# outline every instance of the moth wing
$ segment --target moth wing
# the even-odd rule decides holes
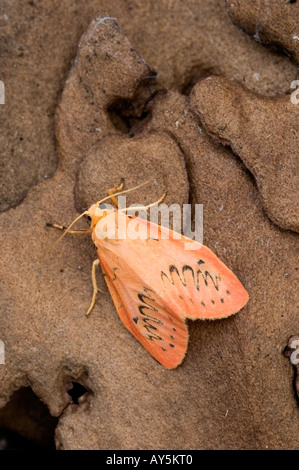
[[[178,233],[139,218],[139,223],[147,233],[158,231],[158,240],[147,239],[148,248],[154,250],[157,254],[156,259],[161,260],[161,269],[160,274],[164,289],[164,298],[168,305],[180,316],[183,311],[185,317],[192,319],[216,319],[225,318],[240,311],[247,303],[249,299],[248,293],[233,272],[207,247]]]
[[[137,217],[131,219],[123,214],[119,214],[118,217],[124,217],[127,225],[127,239],[103,240],[99,255],[106,259],[106,264],[110,264],[118,270],[118,277],[123,276],[123,282],[126,283],[126,279],[139,279],[143,286],[152,288],[159,296],[161,304],[165,305],[174,314],[181,318],[202,319],[215,319],[224,318],[237,312],[245,306],[249,298],[246,290],[233,272],[207,247],[177,233]],[[143,238],[135,239],[130,238],[134,232],[138,225],[139,233]],[[129,227],[133,223],[133,230]]]
[[[147,236],[142,239],[114,239],[104,238],[98,244],[98,254],[107,283],[120,318],[126,327],[155,358],[167,368],[173,368],[180,364],[186,352],[188,339],[188,331],[185,322],[185,318],[217,319],[227,317],[239,311],[248,302],[248,295],[241,283],[228,267],[210,250],[197,242],[139,218],[134,218],[134,224],[138,223]],[[131,219],[124,215],[120,215],[125,218],[128,225]],[[151,237],[151,228],[157,237]],[[191,245],[193,249],[185,249]]]
[[[134,290],[120,282],[112,281],[114,277],[113,274],[102,258],[101,264],[110,293],[119,316],[124,325],[156,360],[168,369],[172,369],[178,366],[182,361],[186,353],[188,341],[188,329],[184,319],[176,316],[171,312],[155,298],[155,293],[152,289],[139,285],[140,281],[137,277],[134,283]]]
[[[160,275],[164,290],[164,298],[167,303],[177,315],[181,315],[184,311],[184,317],[192,319],[218,319],[225,318],[240,311],[247,303],[249,299],[248,293],[235,275],[212,251],[203,245],[195,248],[195,250],[189,251],[184,250],[184,240],[160,240],[160,247],[155,249],[160,253],[160,257],[167,256],[167,260],[160,271]]]

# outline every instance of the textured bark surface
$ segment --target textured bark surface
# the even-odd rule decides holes
[[[191,96],[191,103],[210,135],[225,144],[230,146],[235,153],[240,156],[245,165],[255,177],[265,210],[273,222],[285,229],[299,231],[299,214],[298,210],[299,194],[299,173],[298,169],[299,135],[299,113],[298,106],[292,103],[289,95],[273,98],[261,96],[254,93],[234,82],[222,77],[215,77],[202,81],[193,88]]]
[[[295,307],[298,303],[298,235],[275,225],[264,210],[263,183],[272,170],[273,193],[269,195],[270,206],[278,203],[274,185],[281,184],[274,169],[261,157],[265,170],[260,172],[253,163],[256,149],[265,152],[266,144],[247,116],[238,127],[230,99],[261,115],[265,127],[267,117],[278,134],[277,114],[282,113],[284,138],[288,123],[296,130],[291,107],[285,114],[286,98],[260,99],[248,89],[267,95],[287,91],[297,71],[287,57],[279,57],[234,28],[226,14],[224,2],[160,2],[159,13],[154,2],[106,2],[48,2],[30,2],[14,11],[15,2],[6,2],[1,14],[8,51],[4,67],[5,73],[13,75],[11,57],[19,28],[23,28],[24,55],[28,54],[27,62],[16,61],[18,73],[7,88],[16,86],[24,75],[24,119],[20,121],[23,141],[18,140],[18,150],[28,140],[25,154],[29,158],[21,172],[25,186],[20,185],[16,173],[12,186],[9,177],[2,180],[8,204],[4,208],[13,207],[29,191],[23,203],[1,214],[1,322],[0,337],[5,349],[5,364],[0,365],[0,407],[8,403],[14,391],[29,386],[59,421],[56,431],[56,446],[65,449],[299,449],[299,408],[294,392],[294,371],[284,353],[288,339],[298,331],[298,318]],[[70,223],[82,209],[124,180],[127,189],[152,177],[156,180],[128,197],[128,202],[150,203],[167,190],[167,203],[200,203],[204,205],[204,242],[238,277],[249,293],[251,301],[239,314],[225,320],[189,322],[189,348],[183,364],[177,370],[167,371],[149,355],[121,323],[102,276],[98,273],[99,293],[94,311],[88,319],[85,315],[92,293],[90,274],[96,251],[89,236],[66,236],[53,252],[52,248],[59,235],[45,223]],[[218,110],[224,105],[230,122],[235,127],[231,146],[241,159],[222,144],[228,141],[220,135]],[[19,98],[14,96],[3,108],[3,135],[15,129]],[[211,72],[243,80],[248,88],[240,88],[238,83],[216,79],[205,81],[195,87],[190,98],[180,93]],[[60,165],[54,176],[34,186],[36,168],[50,169],[49,176],[54,173],[56,159],[54,145],[54,111],[58,103],[56,119],[57,153]],[[84,385],[84,395],[73,403],[69,392],[71,382]],[[293,180],[288,169],[282,194],[291,200]],[[28,437],[35,435],[35,428],[27,429],[21,420],[12,427]],[[29,98],[33,92],[30,80],[34,76],[42,91],[35,98],[36,107]],[[289,150],[297,141],[287,134],[284,148]],[[15,155],[6,168],[7,175],[14,162],[22,163],[21,155]],[[242,154],[242,143],[253,146],[247,156]],[[283,168],[294,164],[293,158],[283,161]],[[98,18],[119,15],[120,21]],[[51,111],[44,121],[41,117],[46,108]],[[77,227],[88,228],[87,221],[82,220]],[[80,42],[80,34],[91,23]],[[4,145],[4,156],[10,153]],[[44,46],[50,41],[51,51]]]
[[[224,0],[187,0],[183,2],[164,0],[112,0],[52,0],[34,1],[2,0],[0,12],[1,64],[1,79],[5,85],[6,105],[0,107],[1,145],[0,211],[6,210],[22,201],[30,188],[39,182],[52,176],[57,167],[53,129],[53,118],[67,75],[74,60],[81,35],[94,18],[115,17],[135,49],[158,73],[158,88],[170,88],[178,91],[187,90],[201,77],[211,74],[224,74],[244,82],[248,87],[266,94],[286,92],[297,74],[296,68],[287,58],[268,51],[233,26],[227,14]],[[89,57],[93,58],[93,48]]]
[[[295,62],[299,63],[299,5],[298,0],[293,1],[289,0],[282,1],[278,0],[226,0],[228,11],[233,23],[242,28],[250,34],[254,36],[255,40],[264,44],[273,45],[283,50],[294,59]]]

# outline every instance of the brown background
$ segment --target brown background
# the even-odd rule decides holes
[[[223,1],[85,1],[51,0],[22,2],[3,0],[0,9],[0,78],[6,86],[6,104],[0,106],[1,184],[1,315],[0,338],[5,344],[6,364],[0,366],[0,402],[3,407],[14,391],[28,385],[59,420],[56,432],[56,446],[67,449],[298,449],[299,416],[293,381],[293,369],[283,353],[290,336],[298,333],[298,235],[284,226],[285,218],[272,220],[273,203],[294,204],[293,188],[298,142],[297,108],[288,113],[290,84],[296,77],[296,63],[280,52],[265,47],[233,25]],[[169,202],[204,203],[204,242],[235,272],[250,294],[250,303],[239,314],[224,321],[189,323],[190,338],[186,359],[176,371],[168,371],[154,361],[121,324],[101,275],[98,284],[103,291],[90,318],[84,316],[91,297],[90,268],[96,254],[90,238],[67,237],[55,252],[49,252],[58,234],[45,226],[47,222],[69,223],[82,209],[124,178],[127,188],[153,176],[158,184],[141,189],[129,202],[153,202],[167,189]],[[277,197],[277,167],[265,158],[274,152],[264,134],[265,123],[285,141],[275,162],[293,162],[284,174],[282,188]],[[23,426],[17,405],[0,423],[38,442],[36,427],[31,425],[35,411]],[[82,383],[88,392],[81,404],[70,404],[67,392],[71,381]],[[258,116],[257,123],[245,118],[241,126],[234,110],[248,111],[252,105]],[[266,174],[270,179],[270,215],[260,184]],[[250,155],[262,155],[263,165],[254,165],[245,151],[250,143]],[[225,76],[224,84],[216,78],[193,85],[209,75]],[[286,8],[298,8],[298,4],[286,5],[280,17],[294,14]],[[90,24],[94,18],[113,17],[117,19]],[[284,129],[293,128],[293,139],[286,138]],[[89,39],[99,39],[95,53]],[[281,36],[287,28],[288,21],[282,21]],[[41,418],[41,429],[51,426]],[[89,27],[88,32],[78,46],[81,35]],[[284,111],[282,127],[278,109]]]

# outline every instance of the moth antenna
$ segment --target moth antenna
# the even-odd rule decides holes
[[[165,198],[167,194],[168,193],[164,193],[161,198],[153,203],[150,204],[146,206],[138,206],[130,208],[124,208],[119,210],[118,212],[124,212],[128,210],[136,210],[143,209],[147,210],[151,207],[156,206],[154,205],[159,205]]]
[[[85,211],[77,217],[68,227],[65,231],[53,245],[53,250],[56,246],[64,237],[70,230],[75,223],[81,218],[85,215],[88,214],[88,211]]]
[[[129,189],[117,192],[112,195],[108,196],[101,200],[96,203],[97,205],[102,203],[108,200],[113,196],[113,197],[126,193],[133,191],[142,187],[150,182],[154,180],[154,178],[152,178],[139,185]]]

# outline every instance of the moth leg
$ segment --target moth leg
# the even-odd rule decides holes
[[[145,207],[146,210],[153,206],[158,205],[165,199],[166,195],[166,193],[164,193],[160,199],[155,202],[150,204]]]
[[[120,185],[116,188],[113,188],[108,191],[108,193],[107,193],[111,200],[115,205],[118,209],[118,199],[112,195],[122,190],[124,185],[124,184],[123,180]]]
[[[159,205],[165,198],[167,194],[165,192],[160,199],[155,202],[148,205],[144,207],[145,206],[137,206],[133,208],[135,210],[133,211],[140,210],[147,210],[151,207],[156,206],[154,205]],[[127,208],[123,208],[125,209],[121,209],[119,212],[123,211],[127,211],[129,209]]]
[[[96,266],[99,265],[99,259],[97,259],[93,262],[92,269],[92,277],[93,291],[92,300],[89,308],[86,314],[88,316],[94,307],[96,299],[97,292],[101,290],[99,289],[98,288],[96,278]]]
[[[72,230],[68,231],[68,233],[73,234],[91,234],[92,232],[92,230],[88,229],[90,230]],[[67,227],[66,227],[62,225],[47,223],[46,226],[52,227],[61,230],[67,230]]]

